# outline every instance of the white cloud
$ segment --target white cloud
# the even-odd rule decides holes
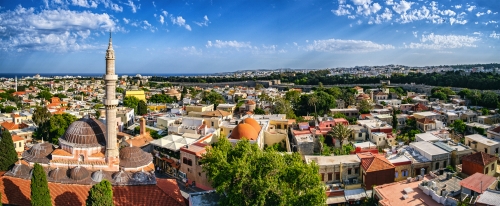
[[[462,7],[461,3],[460,5],[455,5],[454,8],[457,9],[463,8]]]
[[[410,10],[412,5],[415,3],[413,2],[407,2],[403,0],[401,1],[399,2],[401,3],[394,3],[394,6],[392,7],[395,12],[399,14],[406,13],[406,11]]]
[[[475,32],[472,34],[481,36],[483,34],[480,32]]]
[[[143,22],[146,26],[151,27],[152,25],[146,20],[143,21]]]
[[[194,46],[189,46],[191,47],[187,46],[189,47],[184,47],[183,46],[182,51],[184,54],[195,55],[200,55],[202,54],[202,50],[200,49],[198,49]]]
[[[124,23],[127,24],[130,22],[130,19],[124,18],[123,19]]]
[[[120,30],[111,16],[105,13],[101,14],[93,13],[89,11],[73,11],[61,9],[53,10],[44,9],[39,12],[35,12],[34,8],[25,8],[19,5],[14,10],[10,10],[0,13],[0,19],[2,19],[1,27],[6,29],[0,29],[0,39],[4,39],[0,44],[0,49],[6,51],[43,50],[43,51],[62,52],[98,48],[95,45],[86,41],[92,32],[97,31]]]
[[[193,23],[197,24],[197,25],[202,27],[203,26],[208,26],[208,25],[210,22],[207,16],[208,15],[205,15],[202,22],[196,22],[196,21]]]
[[[338,9],[336,10],[331,10],[331,12],[338,16],[349,15],[351,14],[350,10],[351,10],[354,8],[350,5],[339,5]]]
[[[176,25],[181,26],[190,31],[191,31],[191,27],[188,25],[186,23],[185,19],[181,16],[179,16],[175,17],[171,16],[171,20],[174,25]]]
[[[152,1],[153,6],[156,8],[156,5],[154,1]]]
[[[212,41],[207,41],[206,47],[209,48],[213,47],[218,48],[234,48],[236,49],[247,48],[251,49],[252,47],[250,42],[246,42],[230,41],[215,40],[214,44]]]
[[[393,0],[386,0],[386,5],[393,5],[394,4]]]
[[[463,25],[467,23],[468,21],[464,19],[461,20],[453,18],[452,16],[449,20],[450,21],[450,25],[456,24],[460,24]]]
[[[494,30],[489,36],[490,38],[499,39],[500,39],[500,32],[498,35]]]
[[[160,20],[159,20],[161,24],[164,24],[164,18],[161,14],[159,17],[160,17]]]
[[[467,9],[470,13],[471,12],[475,9],[476,9],[476,6],[473,6],[469,5]]]
[[[163,10],[162,12],[165,17],[168,15],[168,12]]]
[[[352,1],[354,5],[358,5],[371,4],[372,1],[370,0],[352,0]]]
[[[418,38],[418,31],[414,31],[412,32],[415,38]]]
[[[77,6],[89,8],[90,6],[87,0],[72,0],[72,5]]]
[[[485,14],[484,12],[478,12],[477,11],[476,16],[479,17]]]
[[[129,6],[130,6],[133,13],[136,13],[138,8],[139,10],[140,8],[140,3],[137,7],[135,4],[133,0],[128,0],[128,3],[124,3]]]
[[[491,10],[486,10],[488,11],[485,13],[490,14],[493,12]]]
[[[457,13],[453,11],[448,9],[449,10],[444,10],[440,12],[442,14],[440,15],[451,16],[455,16],[456,14]]]
[[[329,39],[325,40],[316,40],[311,44],[307,45],[304,49],[307,51],[331,52],[336,53],[358,53],[378,51],[383,50],[390,49],[394,49],[394,46],[385,44],[378,44],[370,41],[356,40]]]
[[[432,33],[428,35],[422,35],[419,43],[410,43],[409,45],[405,45],[405,48],[418,49],[430,49],[435,50],[460,48],[469,47],[477,47],[476,42],[481,39],[477,37],[466,36],[460,35],[436,35]]]

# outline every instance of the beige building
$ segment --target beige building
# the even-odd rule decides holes
[[[326,156],[313,156],[305,155],[304,160],[309,164],[312,162],[318,163],[320,176],[323,183],[332,183],[345,182],[349,181],[350,184],[356,184],[360,183],[360,165],[361,161],[357,155]]]
[[[25,139],[23,137],[16,135],[12,135],[12,139],[14,144],[14,149],[15,147],[16,152],[20,153],[24,151],[25,147]]]
[[[386,153],[386,159],[395,166],[395,174],[394,181],[396,182],[404,180],[411,176],[412,162],[409,158],[402,153],[394,154],[391,153],[391,152],[387,152],[389,153]]]
[[[482,152],[493,155],[499,154],[500,142],[496,141],[498,140],[488,138],[478,134],[474,134],[472,135],[466,135],[465,138],[465,144],[477,152]]]
[[[210,145],[214,136],[213,134],[210,134],[187,146],[180,149],[180,163],[179,174],[187,183],[192,184],[194,183],[197,187],[206,190],[212,190],[211,185],[208,180],[207,175],[203,170],[200,162],[202,155],[206,153],[206,146]]]
[[[140,100],[144,100],[142,101],[147,102],[145,92],[142,90],[127,90],[125,93],[125,97],[132,96],[133,96],[139,99]]]
[[[235,109],[236,109],[236,105],[234,104],[219,104],[216,109],[218,110],[222,110],[230,113],[234,113]]]
[[[209,105],[205,104],[199,104],[195,105],[190,105],[186,106],[186,111],[189,116],[190,111],[191,112],[202,112],[213,111],[214,109],[214,105],[212,104]]]

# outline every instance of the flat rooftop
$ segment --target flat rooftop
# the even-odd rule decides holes
[[[422,142],[414,142],[410,143],[410,146],[417,148],[421,151],[431,155],[449,154],[450,153],[436,146],[432,143],[424,141],[420,141]]]
[[[415,136],[423,140],[423,141],[432,142],[437,141],[440,139],[431,133],[418,133],[420,134],[416,134]]]
[[[377,186],[374,189],[376,193],[380,198],[379,204],[386,206],[420,206],[424,205],[431,206],[442,206],[442,205],[433,200],[431,196],[426,195],[422,190],[418,188],[418,184],[422,181],[415,181],[410,183],[406,183],[406,181],[401,181],[388,184]],[[408,198],[404,199],[402,195],[407,194],[402,190],[409,188],[414,191],[408,194],[407,193]],[[423,179],[429,180],[428,175]]]
[[[347,163],[345,164],[352,163],[360,163],[360,160],[357,155],[350,155],[330,156],[317,156],[308,155],[304,156],[304,158],[308,164],[312,161],[316,162],[319,165],[336,165],[342,163]]]
[[[466,135],[465,138],[469,138],[470,140],[475,141],[482,144],[489,146],[491,146],[499,144],[499,142],[494,140],[495,139],[490,139],[479,134],[474,134],[472,135]]]

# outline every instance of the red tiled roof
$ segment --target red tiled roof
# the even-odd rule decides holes
[[[435,121],[431,119],[425,118],[420,119],[416,120],[421,123],[426,124],[435,123]]]
[[[497,157],[494,156],[483,152],[479,152],[472,154],[462,157],[462,161],[468,161],[485,166],[491,163],[492,162],[497,161]]]
[[[175,179],[161,179],[157,178],[157,185],[123,186],[113,186],[113,194],[114,204],[118,206],[121,205],[187,205],[181,194]],[[26,180],[7,176],[0,177],[0,193],[2,193],[2,204],[23,205],[31,205],[30,200],[30,180]],[[49,188],[52,199],[52,203],[55,205],[84,205],[91,187],[90,185],[85,185],[63,184],[48,182]]]
[[[12,138],[13,142],[22,141],[26,140],[22,137],[17,135],[12,135]]]
[[[495,128],[491,130],[489,130],[497,133],[500,133],[500,126],[499,126]]]
[[[460,181],[461,186],[479,193],[483,193],[481,192],[484,191],[492,184],[496,181],[496,178],[494,177],[479,173],[476,173]]]
[[[382,155],[369,153],[357,153],[358,156],[361,160],[361,165],[366,172],[373,172],[382,170],[391,169],[395,168],[395,166],[390,162]]]
[[[23,123],[19,124],[15,124],[14,122],[4,122],[0,125],[4,128],[8,130],[13,130],[22,129],[27,127],[29,126]]]

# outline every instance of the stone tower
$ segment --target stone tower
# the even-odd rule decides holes
[[[103,77],[106,87],[106,91],[105,98],[102,103],[105,105],[106,111],[106,158],[109,164],[110,163],[118,159],[119,152],[117,146],[117,129],[116,116],[118,101],[115,94],[116,88],[116,84],[118,77],[115,73],[115,57],[113,48],[112,44],[111,31],[109,41],[108,48],[106,52],[106,72]]]

